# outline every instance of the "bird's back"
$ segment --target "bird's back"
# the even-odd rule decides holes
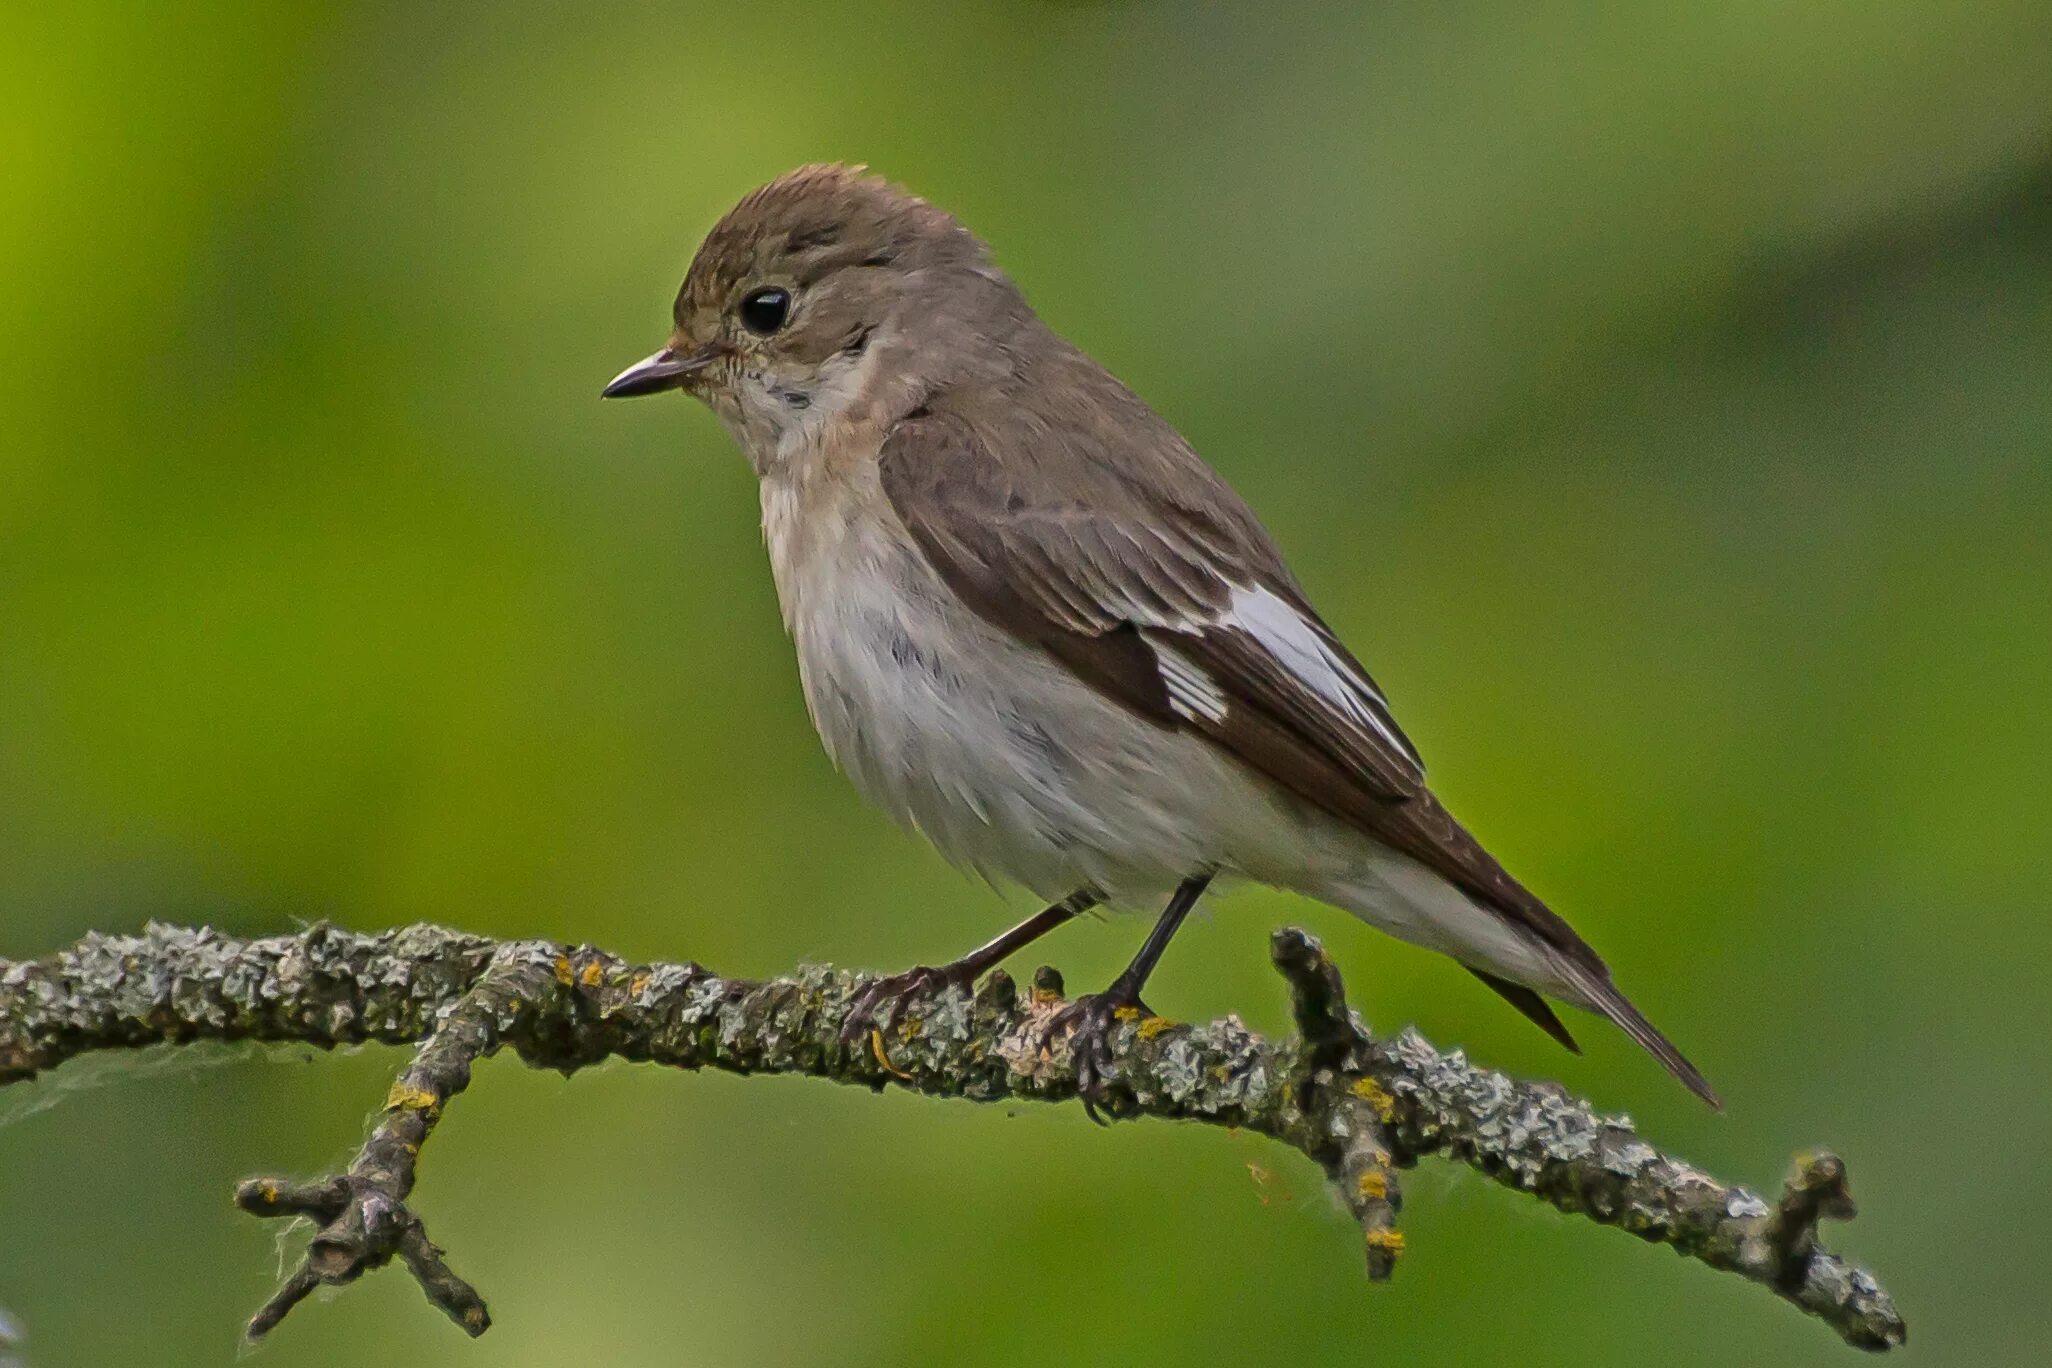
[[[1337,665],[1358,676],[1386,720],[1386,705],[1370,677],[1311,607],[1274,540],[1248,505],[1167,421],[1094,359],[1044,329],[1007,384],[966,386],[931,397],[927,421],[955,425],[964,440],[887,446],[885,481],[901,511],[909,503],[990,510],[1041,522],[1032,550],[1062,557],[1060,571],[1081,581],[1056,597],[1088,590],[1099,605],[1128,608],[1130,621],[1178,611],[1230,614],[1236,589],[1256,588],[1302,619]],[[1517,919],[1543,941],[1569,956],[1600,966],[1595,954],[1569,926],[1512,877],[1430,793],[1414,751],[1390,718],[1385,735],[1409,764],[1359,772],[1343,757],[1322,751],[1305,762],[1273,744],[1278,771],[1263,775],[1438,873],[1471,896]],[[1185,557],[1150,553],[1145,538],[1168,533],[1189,549]],[[1078,568],[1109,565],[1093,579]],[[1190,563],[1210,581],[1193,585]]]

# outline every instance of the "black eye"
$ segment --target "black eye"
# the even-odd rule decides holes
[[[790,305],[790,292],[776,286],[756,290],[745,297],[739,307],[739,316],[745,327],[760,336],[768,336],[778,331],[786,322]]]

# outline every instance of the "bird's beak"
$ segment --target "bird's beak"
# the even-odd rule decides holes
[[[711,346],[689,353],[667,347],[636,363],[619,374],[602,391],[602,398],[633,397],[680,388],[687,384],[690,377],[718,360],[722,353],[718,346]]]

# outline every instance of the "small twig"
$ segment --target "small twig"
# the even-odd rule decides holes
[[[1800,1288],[1819,1249],[1817,1233],[1820,1219],[1851,1220],[1856,1214],[1842,1159],[1827,1150],[1798,1156],[1777,1208],[1765,1231],[1779,1268],[1777,1282],[1785,1289]]]
[[[891,1029],[842,1042],[852,1003],[873,980],[817,966],[764,982],[722,978],[694,964],[634,964],[590,948],[488,940],[425,926],[369,937],[318,926],[297,935],[244,941],[205,930],[152,926],[140,937],[91,936],[55,957],[0,965],[0,1084],[26,1079],[85,1051],[202,1039],[421,1044],[348,1171],[303,1185],[270,1178],[242,1184],[237,1201],[259,1215],[308,1215],[318,1226],[304,1261],[249,1326],[260,1336],[319,1285],[344,1283],[398,1257],[434,1302],[474,1334],[489,1324],[481,1298],[448,1268],[409,1205],[419,1148],[478,1060],[508,1046],[528,1063],[569,1072],[607,1057],[743,1073],[794,1073],[980,1101],[1077,1098],[1076,1061],[1044,1025],[1063,1006],[1060,976],[1045,970],[1023,996],[998,972],[972,995],[952,987],[911,994]],[[1818,1222],[1852,1214],[1841,1161],[1822,1152],[1800,1163],[1778,1207],[1659,1152],[1630,1128],[1548,1083],[1520,1083],[1435,1050],[1413,1031],[1377,1041],[1348,1007],[1339,975],[1314,938],[1289,929],[1276,934],[1272,957],[1291,988],[1298,1038],[1266,1042],[1231,1019],[1197,1027],[1144,1016],[1115,1026],[1102,1109],[1110,1116],[1185,1119],[1260,1132],[1319,1162],[1363,1232],[1371,1279],[1389,1277],[1398,1252],[1396,1171],[1432,1154],[1462,1162],[1506,1185],[1760,1284],[1830,1324],[1850,1344],[1876,1350],[1902,1344],[1906,1331],[1889,1297],[1870,1276],[1820,1247]]]
[[[419,1153],[448,1101],[467,1087],[474,1062],[494,1052],[505,1035],[525,1020],[537,995],[538,970],[530,955],[515,952],[495,956],[490,966],[450,1009],[390,1089],[381,1118],[347,1172],[304,1185],[277,1178],[251,1179],[238,1186],[236,1200],[245,1211],[261,1216],[310,1216],[318,1225],[301,1266],[247,1325],[248,1337],[259,1340],[317,1285],[343,1285],[399,1256],[413,1274],[429,1300],[474,1337],[491,1324],[483,1299],[448,1267],[406,1201],[414,1183]]]
[[[1294,1020],[1305,1051],[1302,1097],[1314,1134],[1322,1133],[1330,1142],[1309,1155],[1324,1167],[1340,1199],[1362,1228],[1369,1280],[1388,1281],[1404,1248],[1404,1237],[1394,1226],[1403,1201],[1395,1170],[1416,1160],[1399,1153],[1385,1128],[1392,1104],[1388,1092],[1361,1072],[1373,1043],[1361,1019],[1348,1007],[1340,974],[1315,939],[1295,928],[1285,928],[1271,936],[1271,959],[1290,985]]]

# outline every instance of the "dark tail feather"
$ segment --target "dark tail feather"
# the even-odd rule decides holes
[[[1588,997],[1587,1005],[1609,1018],[1696,1095],[1714,1109],[1723,1111],[1723,1104],[1706,1079],[1669,1039],[1628,1000],[1603,971],[1565,960],[1561,965],[1574,985]]]
[[[1581,1050],[1569,1031],[1542,996],[1534,990],[1471,966],[1464,966],[1482,982],[1507,1001],[1548,1035],[1572,1053],[1579,1055]]]

